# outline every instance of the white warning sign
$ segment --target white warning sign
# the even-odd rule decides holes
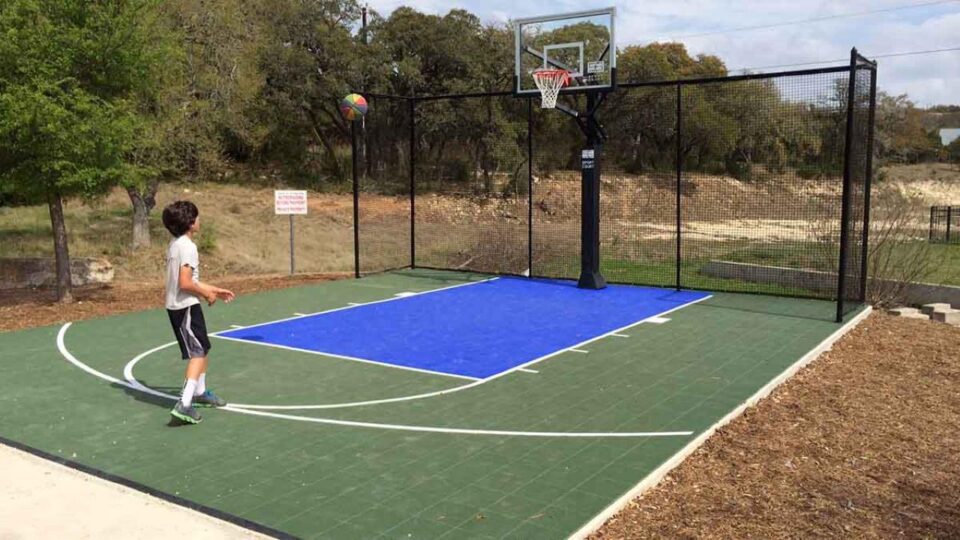
[[[308,212],[307,195],[307,191],[303,190],[275,190],[275,215],[306,215]]]

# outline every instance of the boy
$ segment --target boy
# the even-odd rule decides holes
[[[191,238],[200,230],[199,212],[197,206],[188,201],[177,201],[167,206],[162,213],[163,224],[174,237],[169,246],[166,259],[166,309],[184,360],[188,360],[182,395],[171,411],[172,416],[186,423],[196,424],[203,420],[193,404],[216,407],[226,406],[226,402],[207,389],[205,377],[211,345],[206,330],[200,299],[206,300],[211,307],[219,298],[229,303],[236,297],[231,291],[200,282],[198,249]]]

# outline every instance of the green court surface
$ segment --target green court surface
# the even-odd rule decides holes
[[[12,443],[272,534],[314,538],[561,538],[572,535],[805,356],[846,327],[832,322],[834,303],[753,295],[719,294],[666,315],[667,320],[644,323],[600,339],[519,370],[481,382],[215,338],[208,385],[235,405],[226,410],[206,410],[200,426],[173,426],[169,421],[170,400],[136,389],[136,383],[158,392],[177,394],[184,366],[174,345],[165,311],[156,310],[0,335],[0,437]],[[391,298],[398,293],[426,291],[489,277],[413,270],[250,295],[206,310],[210,332]]]

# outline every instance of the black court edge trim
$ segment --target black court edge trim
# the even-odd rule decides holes
[[[110,482],[122,485],[179,506],[202,513],[247,529],[255,532],[283,540],[299,540],[299,537],[290,534],[244,518],[167,493],[138,482],[77,462],[70,460],[0,436],[0,443],[35,456],[99,478]]]

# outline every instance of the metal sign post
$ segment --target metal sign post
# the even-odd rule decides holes
[[[295,271],[295,238],[294,215],[306,215],[308,212],[307,195],[307,191],[303,190],[275,190],[275,215],[288,215],[290,227],[290,275],[294,275]]]

